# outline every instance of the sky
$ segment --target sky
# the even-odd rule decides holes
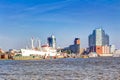
[[[0,48],[1,48],[5,50],[16,48],[15,49],[25,48],[26,46],[30,46],[30,41],[31,37],[32,37],[37,40],[37,39],[41,39],[41,44],[46,44],[47,42],[47,37],[52,36],[50,35],[55,35],[55,36],[57,40],[57,46],[60,47],[66,47],[72,44],[75,38],[80,38],[81,42],[81,47],[86,48],[84,47],[88,47],[88,37],[92,32],[94,29],[99,28],[103,28],[105,31],[110,37],[110,44],[114,45],[118,48],[120,48],[120,36],[119,38],[120,30],[120,0],[0,0]]]

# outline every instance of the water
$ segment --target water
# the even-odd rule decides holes
[[[63,59],[49,60],[31,61],[19,61],[5,60],[1,60],[0,63],[0,80],[120,80],[120,58],[116,58],[108,57],[110,58],[103,57],[105,58],[94,58],[82,59],[78,58],[74,59],[71,58],[67,59]]]

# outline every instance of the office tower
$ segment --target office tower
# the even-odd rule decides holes
[[[80,38],[75,38],[74,43],[75,49],[75,51],[78,55],[80,52]]]
[[[89,35],[89,44],[90,52],[95,52],[99,54],[104,53],[103,50],[103,46],[109,46],[109,37],[105,32],[103,29],[99,28],[94,30],[93,29],[93,33]]]
[[[52,37],[48,37],[48,43],[49,47],[56,48],[56,39],[54,35],[50,36]]]
[[[79,54],[80,52],[80,38],[75,38],[74,43],[74,44],[69,46],[69,47],[72,52],[72,53]]]

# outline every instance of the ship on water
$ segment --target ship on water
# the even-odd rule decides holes
[[[50,56],[57,56],[58,55],[57,52],[56,48],[50,47],[48,44],[46,45],[41,46],[40,41],[39,39],[38,42],[38,47],[34,47],[34,39],[32,37],[31,42],[31,47],[33,48],[29,49],[30,48],[26,49],[28,48],[24,49],[21,49],[21,55],[24,56],[29,56],[33,55],[42,56],[47,56],[45,57]]]

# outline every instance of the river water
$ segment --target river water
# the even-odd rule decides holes
[[[85,59],[79,58],[75,58],[59,59],[49,60],[31,61],[23,61],[5,60],[1,60],[0,63],[0,80],[120,80],[120,58],[104,57],[102,58],[89,58]]]

